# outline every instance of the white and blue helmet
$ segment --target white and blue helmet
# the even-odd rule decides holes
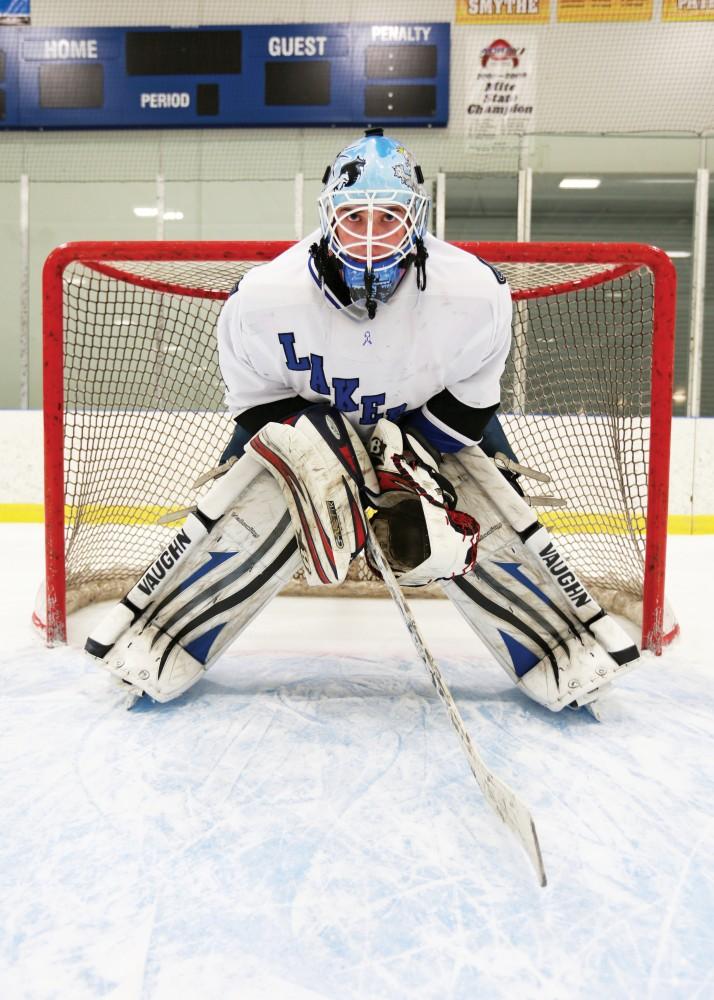
[[[423,175],[411,152],[396,140],[384,136],[381,127],[366,130],[365,136],[340,152],[323,177],[324,189],[318,200],[322,238],[321,248],[339,262],[342,278],[354,303],[363,300],[370,317],[375,314],[377,301],[388,301],[412,260],[416,262],[418,287],[424,287],[426,253],[423,243],[429,215],[430,201],[423,188]]]

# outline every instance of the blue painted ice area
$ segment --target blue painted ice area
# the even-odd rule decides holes
[[[76,617],[69,647],[47,651],[28,623],[41,565],[41,530],[33,526],[1,526],[0,539],[6,556],[0,624],[5,640],[0,658],[0,994],[2,1000],[60,998],[299,1000],[453,1000],[611,998],[710,998],[714,996],[714,672],[710,632],[714,537],[670,539],[668,594],[683,627],[677,645],[624,678],[604,707],[604,723],[577,713],[550,714],[518,693],[446,602],[414,602],[415,610],[475,741],[488,763],[528,804],[538,828],[550,885],[540,889],[524,852],[485,805],[440,702],[390,602],[278,598],[197,688],[175,703],[123,709],[107,675],[83,657],[80,648],[92,611]]]

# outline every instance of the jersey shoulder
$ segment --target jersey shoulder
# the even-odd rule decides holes
[[[258,264],[251,268],[238,283],[232,296],[240,298],[242,312],[293,304],[312,299],[314,294],[307,264],[310,246],[315,240],[316,235],[312,234],[292,246],[269,262]]]
[[[428,234],[425,244],[429,255],[427,263],[428,281],[434,280],[436,286],[449,289],[451,294],[482,297],[498,297],[510,295],[506,277],[494,264],[476,255]]]

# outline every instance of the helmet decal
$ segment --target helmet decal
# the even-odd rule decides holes
[[[393,169],[395,177],[403,184],[413,190],[416,190],[418,186],[411,170],[411,166],[407,161],[404,163],[395,165]]]
[[[342,189],[354,185],[358,180],[367,161],[362,157],[356,157],[345,164],[341,167],[338,181],[334,189]]]

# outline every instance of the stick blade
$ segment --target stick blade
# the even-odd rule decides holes
[[[537,832],[531,814],[520,799],[508,785],[490,771],[485,771],[480,774],[473,768],[473,773],[487,801],[502,821],[516,837],[528,856],[536,872],[541,888],[548,884]]]

